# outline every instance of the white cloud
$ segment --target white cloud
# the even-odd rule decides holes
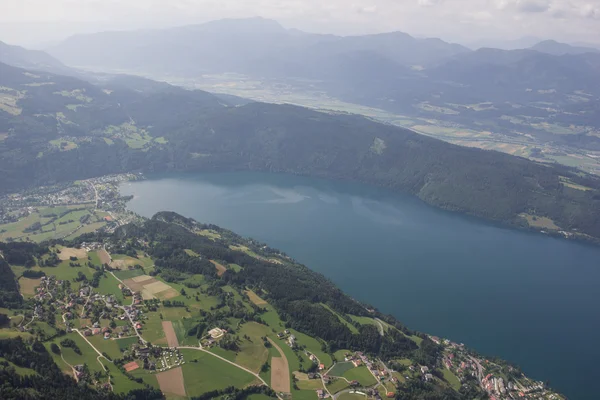
[[[455,40],[473,40],[481,37],[509,39],[532,35],[544,38],[578,41],[600,40],[600,0],[0,0],[0,40],[19,43],[28,43],[61,39],[72,33],[114,29],[156,28],[204,22],[215,19],[259,16],[279,20],[284,26],[327,33],[354,34],[399,30],[422,36],[435,36]]]

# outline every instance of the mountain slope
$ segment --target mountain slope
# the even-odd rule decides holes
[[[7,132],[0,144],[0,186],[4,192],[28,185],[76,179],[124,171],[241,170],[279,171],[327,178],[359,181],[413,194],[432,205],[514,225],[522,225],[524,221],[520,214],[525,213],[548,217],[564,230],[575,230],[600,239],[600,179],[576,173],[568,168],[548,166],[500,153],[456,146],[412,132],[353,115],[323,113],[295,106],[252,103],[237,107],[228,106],[209,93],[170,87],[145,93],[107,84],[103,89],[75,79],[49,75],[37,79],[16,68],[3,66],[0,75],[0,86],[11,88],[12,114],[0,110],[0,132]],[[591,188],[586,191],[574,189],[563,184],[563,180]]]
[[[556,55],[574,54],[595,53],[600,53],[600,50],[592,47],[576,46],[564,43],[557,42],[553,40],[548,40],[537,43],[529,49],[545,53]]]
[[[291,54],[306,63],[319,62],[323,55],[370,51],[402,65],[426,64],[451,56],[470,51],[464,47],[434,39],[416,39],[404,33],[398,32],[375,35],[340,37],[332,35],[319,35],[287,30],[274,21],[257,18],[250,19],[214,21],[206,24],[159,30],[127,32],[109,32],[74,36],[47,51],[68,64],[101,68],[115,68],[154,72],[164,72],[193,75],[204,72],[229,72],[267,74],[270,70],[268,60],[277,60],[281,63],[285,62]]]
[[[73,74],[74,72],[57,59],[42,51],[33,50],[29,50],[19,46],[10,45],[0,41],[0,62],[17,67],[29,69],[37,71],[44,71],[59,74]]]

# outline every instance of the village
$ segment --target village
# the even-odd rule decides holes
[[[109,231],[136,218],[134,214],[126,210],[126,199],[119,194],[119,185],[127,181],[143,179],[142,175],[134,174],[120,174],[100,177],[69,183],[30,189],[0,197],[0,240],[10,241],[19,240],[34,241],[38,242],[49,239],[58,239],[74,237],[78,234],[101,229]]]

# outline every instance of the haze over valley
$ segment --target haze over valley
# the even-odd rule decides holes
[[[0,398],[5,399],[194,400],[355,400],[596,399],[597,353],[590,338],[600,325],[594,305],[598,303],[598,246],[600,242],[600,44],[600,8],[588,1],[495,0],[481,3],[470,0],[363,1],[358,4],[290,0],[127,2],[8,1],[0,7],[0,226]]]

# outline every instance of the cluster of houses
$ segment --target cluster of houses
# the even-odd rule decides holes
[[[383,379],[388,375],[388,371],[380,366],[378,362],[370,360],[364,353],[360,352],[356,352],[355,354],[349,354],[345,356],[345,361],[350,362],[356,367],[363,365],[367,367],[374,377],[379,380]]]
[[[287,329],[282,332],[277,333],[277,337],[280,339],[286,339],[287,344],[292,348],[296,347],[297,344],[296,341],[297,340],[294,334],[291,334],[290,330],[288,329]]]

